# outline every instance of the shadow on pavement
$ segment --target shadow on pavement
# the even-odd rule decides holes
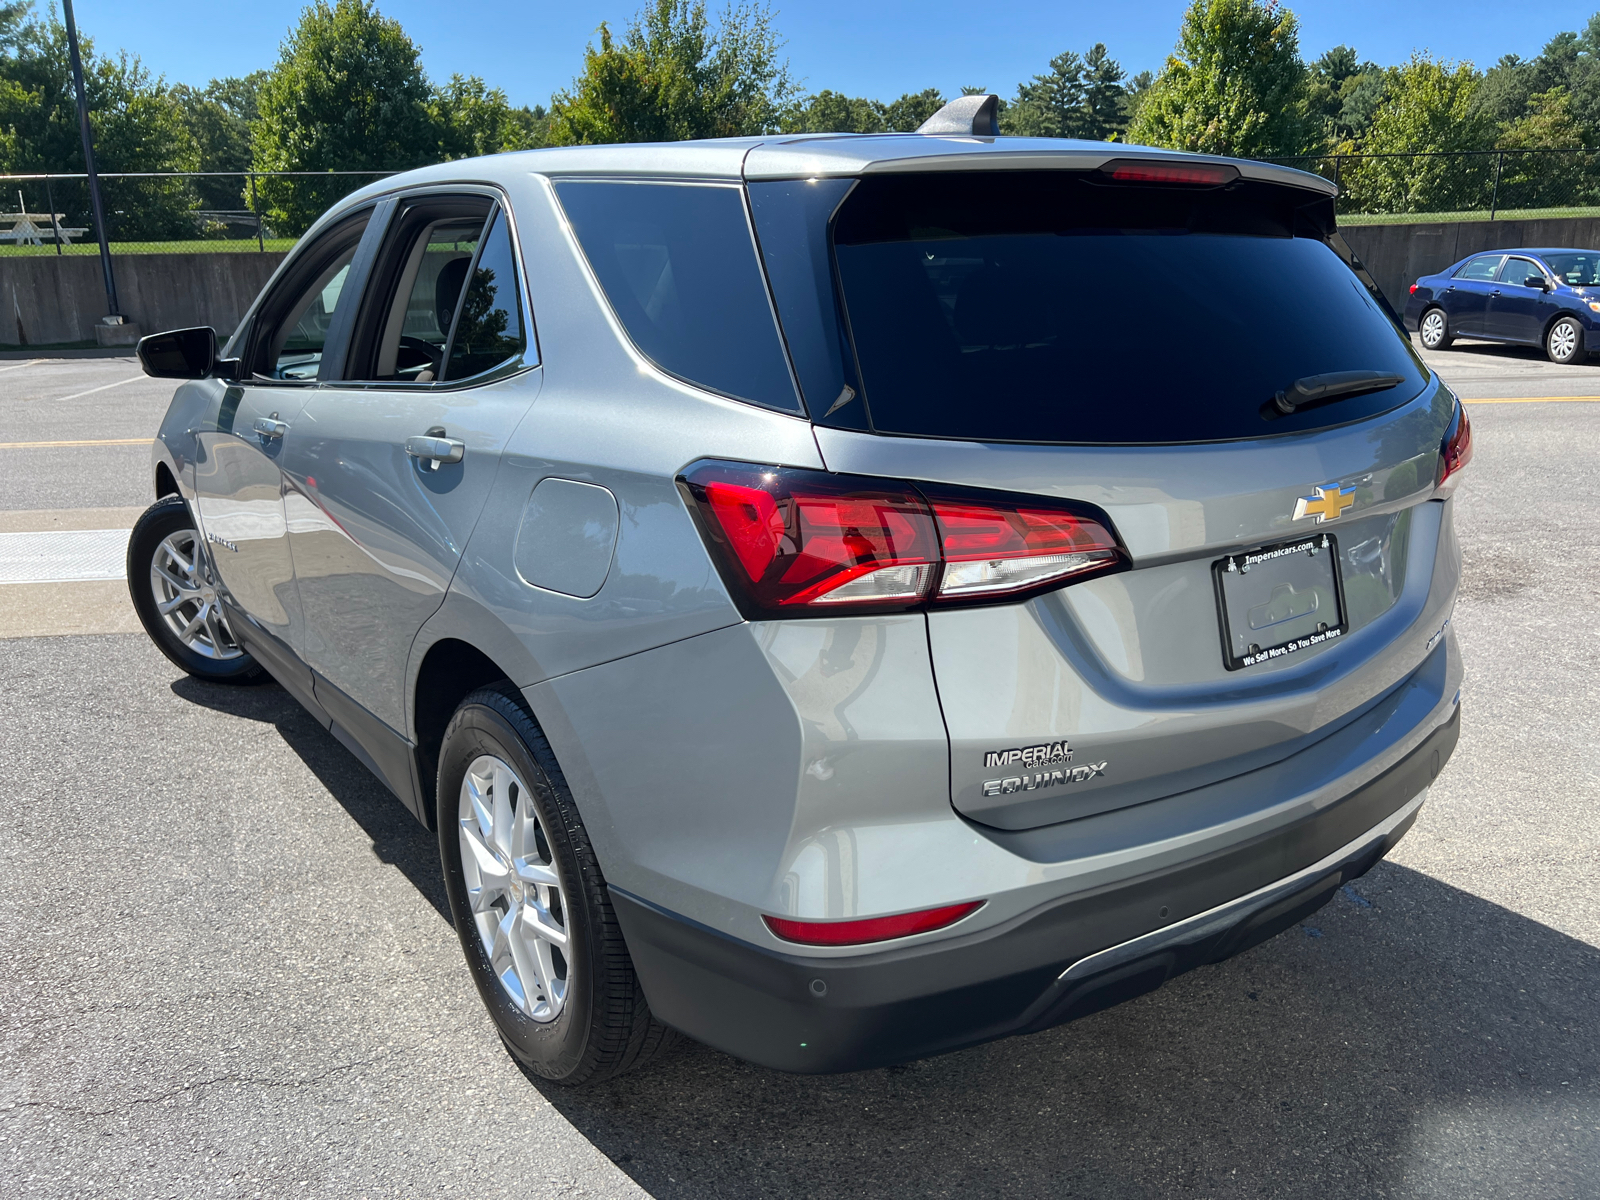
[[[273,682],[257,686],[222,686],[184,676],[171,683],[172,692],[185,700],[237,717],[272,724],[286,743],[369,837],[375,854],[382,862],[395,866],[448,924],[452,924],[440,870],[437,836],[420,825],[400,801],[369,771],[282,688]]]
[[[1384,863],[1307,922],[1232,961],[1181,977],[1152,995],[1064,1027],[907,1065],[843,1076],[791,1076],[752,1066],[690,1041],[643,1070],[592,1088],[569,1090],[531,1081],[572,1125],[653,1196],[1027,1196],[1164,1197],[1183,1192],[1245,1196],[1593,1197],[1600,1184],[1600,950],[1407,867]],[[380,859],[399,868],[448,923],[434,837],[280,687],[224,688],[182,678],[171,686],[180,698],[272,726],[366,833]]]
[[[1383,864],[1303,925],[1228,963],[1183,976],[1155,994],[1067,1026],[897,1068],[834,1077],[796,1077],[756,1068],[691,1042],[646,1070],[588,1090],[540,1089],[568,1120],[654,1196],[1169,1196],[1181,1191],[1264,1196],[1600,1195],[1600,951],[1405,867]]]

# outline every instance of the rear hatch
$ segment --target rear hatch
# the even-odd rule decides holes
[[[1354,720],[1419,668],[1454,595],[1455,558],[1446,505],[1433,501],[1441,446],[1457,402],[1426,369],[1334,232],[1331,197],[1320,180],[1246,179],[1232,166],[1131,158],[1077,170],[917,171],[844,180],[751,183],[751,198],[779,309],[829,470],[1087,502],[1103,511],[1128,551],[1129,568],[1012,603],[933,607],[927,616],[935,676],[950,738],[952,803],[968,817],[999,828],[1027,828],[1157,799],[1281,760]],[[767,249],[794,243],[806,213],[812,252]]]

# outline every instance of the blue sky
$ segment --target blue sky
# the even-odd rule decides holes
[[[1129,72],[1158,69],[1174,43],[1185,0],[1148,0],[1142,3],[1071,0],[792,0],[774,5],[792,69],[810,91],[825,88],[887,99],[932,85],[951,95],[970,83],[1009,96],[1018,82],[1044,69],[1051,55],[1102,41]],[[542,0],[378,0],[381,11],[400,20],[423,51],[424,66],[437,80],[455,72],[480,75],[505,91],[514,103],[544,103],[580,69],[582,51],[602,20],[620,29],[638,7],[637,0],[553,3]],[[1504,52],[1532,57],[1553,34],[1581,27],[1600,6],[1600,0],[1460,0],[1445,5],[1376,0],[1303,0],[1290,4],[1302,22],[1302,51],[1307,61],[1341,41],[1381,64],[1402,60],[1415,48],[1488,67]],[[77,21],[102,52],[125,47],[170,81],[201,84],[214,76],[240,74],[273,64],[279,44],[303,7],[297,0],[74,0]]]

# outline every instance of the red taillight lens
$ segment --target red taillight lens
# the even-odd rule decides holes
[[[687,471],[682,480],[698,508],[711,543],[720,554],[723,572],[756,614],[781,615],[808,606],[890,611],[914,606],[922,601],[939,560],[937,531],[924,500],[910,487],[817,472],[706,462]]]
[[[1184,163],[1165,163],[1157,161],[1129,160],[1113,160],[1102,165],[1100,170],[1116,182],[1175,184],[1195,186],[1218,186],[1230,183],[1240,178],[1238,169],[1230,164]]]
[[[1122,564],[1121,552],[1114,536],[1096,518],[1077,512],[1002,501],[970,501],[944,496],[936,492],[928,492],[940,529],[944,562],[936,599],[944,601],[1007,595]]]
[[[1470,420],[1463,404],[1458,399],[1455,416],[1447,430],[1441,447],[1435,495],[1447,495],[1453,492],[1460,482],[1459,474],[1471,460],[1473,452],[1472,435]]]
[[[813,921],[767,916],[763,919],[774,934],[782,939],[803,944],[825,946],[855,945],[904,937],[944,928],[964,918],[982,906],[982,900],[884,917],[855,920]]]
[[[813,615],[820,610],[843,609],[861,613],[903,611],[929,600],[943,604],[1012,600],[1076,579],[1121,568],[1128,560],[1104,519],[1083,506],[1017,499],[985,493],[804,470],[704,461],[689,468],[679,480],[692,501],[722,574],[746,615],[758,617]]]
[[[1415,294],[1418,289],[1420,285],[1418,283],[1414,283],[1409,286],[1409,294]]]

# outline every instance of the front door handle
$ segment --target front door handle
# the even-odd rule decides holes
[[[289,427],[287,423],[273,418],[257,418],[253,425],[254,433],[267,440],[280,439],[287,433]]]
[[[441,463],[456,463],[462,461],[465,451],[465,444],[460,440],[432,434],[412,436],[407,439],[404,447],[407,454],[428,463],[430,469],[437,470]]]

